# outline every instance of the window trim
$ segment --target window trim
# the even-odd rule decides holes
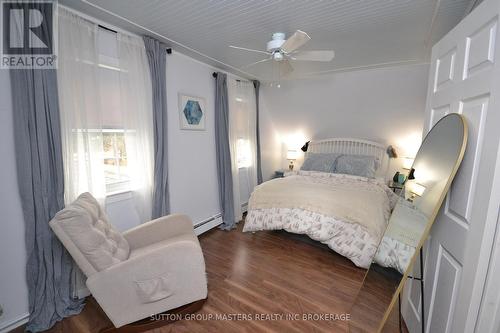
[[[106,205],[115,203],[128,200],[133,199],[133,191],[131,190],[125,190],[123,191],[118,191],[110,193],[106,193],[105,203]]]

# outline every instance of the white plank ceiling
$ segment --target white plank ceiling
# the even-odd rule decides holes
[[[297,0],[123,0],[59,0],[63,4],[135,32],[152,35],[164,40],[176,50],[213,65],[250,78],[255,77],[265,81],[275,79],[271,65],[267,62],[238,72],[244,65],[263,59],[259,54],[230,49],[227,45],[235,45],[264,50],[273,32],[284,32],[288,35],[299,29],[307,32],[313,39],[302,49],[334,49],[337,56],[329,63],[293,62],[295,69],[291,77],[298,77],[357,68],[385,66],[392,64],[418,63],[427,62],[432,45],[457,24],[470,9],[474,0]]]

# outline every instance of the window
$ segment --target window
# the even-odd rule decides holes
[[[241,138],[237,140],[236,150],[237,150],[236,154],[237,158],[237,166],[239,169],[242,168],[247,168],[251,166],[252,164],[252,156],[251,145],[249,140]]]
[[[133,191],[137,206],[146,220],[150,210],[154,162],[152,96],[150,72],[145,46],[141,37],[100,28],[94,23],[62,10],[59,22],[60,31],[58,81],[65,182],[65,200],[72,203],[82,192],[89,192],[99,200],[118,192]]]

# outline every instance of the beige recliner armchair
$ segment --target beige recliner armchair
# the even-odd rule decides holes
[[[123,233],[118,232],[109,222],[103,210],[90,193],[84,193],[74,202],[58,213],[50,222],[51,228],[69,252],[79,267],[87,277],[86,284],[92,294],[114,325],[118,327],[197,301],[207,298],[207,284],[203,254],[189,217],[182,215],[170,215],[145,223]]]

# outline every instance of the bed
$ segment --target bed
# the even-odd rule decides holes
[[[313,154],[348,156],[369,156],[375,158],[379,164],[372,178],[349,174],[317,171],[298,171],[285,173],[285,177],[271,180],[256,187],[250,198],[247,216],[245,222],[243,232],[266,230],[283,230],[293,233],[306,235],[315,240],[325,244],[334,251],[348,258],[357,266],[367,268],[371,263],[384,232],[393,207],[398,197],[387,187],[385,177],[387,171],[388,159],[385,146],[376,142],[354,139],[336,138],[310,142],[306,159]]]

